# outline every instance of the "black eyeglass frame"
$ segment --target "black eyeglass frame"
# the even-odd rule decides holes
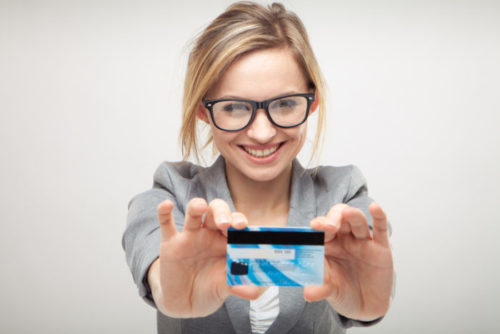
[[[233,98],[235,99],[224,99],[204,100],[203,103],[206,109],[209,111],[212,121],[216,128],[224,131],[231,132],[241,131],[250,125],[253,121],[255,117],[256,113],[258,109],[264,109],[267,117],[270,122],[274,125],[281,128],[291,128],[299,126],[307,120],[310,110],[310,108],[315,99],[315,93],[303,93],[301,94],[291,94],[278,96],[273,98],[261,101]],[[222,128],[215,122],[213,111],[212,107],[216,102],[231,101],[246,102],[252,105],[252,113],[250,118],[247,124],[240,128],[231,130]],[[281,99],[288,97],[306,97],[307,103],[307,107],[305,115],[303,120],[296,124],[288,126],[283,126],[276,123],[272,118],[268,109],[269,105],[276,100]]]

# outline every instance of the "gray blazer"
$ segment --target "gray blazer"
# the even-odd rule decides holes
[[[186,207],[189,200],[194,197],[204,198],[209,202],[217,197],[223,199],[235,210],[226,182],[224,157],[220,156],[211,167],[205,168],[187,162],[175,163],[162,163],[155,172],[153,188],[134,197],[129,204],[129,210],[126,229],[123,235],[122,244],[126,252],[127,261],[140,294],[148,304],[155,306],[147,281],[147,272],[152,262],[159,256],[160,234],[156,211],[158,204],[168,198],[175,203],[174,217],[178,230],[182,229]],[[298,160],[294,160],[293,164],[289,215],[287,225],[292,226],[308,226],[310,221],[316,216],[325,215],[332,206],[338,203],[347,203],[362,210],[371,222],[368,206],[372,201],[367,195],[367,187],[364,177],[355,166],[333,167],[319,167],[315,170],[302,168]],[[266,333],[272,334],[285,333],[344,333],[346,328],[353,326],[365,326],[377,323],[379,319],[372,322],[361,322],[345,318],[333,310],[325,300],[311,303],[303,299],[303,288],[279,287],[279,315]],[[249,314],[249,301],[230,296],[221,308],[209,316],[201,318],[176,319],[157,313],[158,333],[211,333],[215,334],[234,333],[251,333]]]

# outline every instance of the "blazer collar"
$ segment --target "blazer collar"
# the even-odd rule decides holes
[[[204,188],[206,189],[206,199],[208,203],[214,199],[218,198],[222,199],[228,203],[232,211],[236,211],[228,188],[226,179],[225,170],[225,160],[220,154],[215,162],[201,174],[201,179],[204,184]]]
[[[292,170],[291,189],[288,221],[287,226],[309,226],[310,221],[317,215],[316,208],[316,201],[313,182],[310,173],[301,166],[297,159],[293,160]],[[280,307],[280,311],[277,318],[266,333],[273,334],[277,334],[287,332],[292,328],[300,318],[306,303],[303,297],[303,288],[293,287],[280,287],[279,291]],[[219,156],[212,166],[208,168],[203,178],[206,183],[207,202],[219,197],[228,203],[232,210],[235,210],[227,184],[225,174],[225,161],[223,157]],[[225,307],[235,331],[239,334],[250,333],[251,329],[249,317],[250,301],[231,296],[225,300]]]
[[[292,172],[289,216],[287,226],[309,226],[310,220],[316,216],[316,201],[313,182],[309,171],[305,170],[296,158],[292,163]],[[207,203],[216,198],[224,199],[234,212],[235,208],[228,188],[225,172],[225,159],[220,155],[210,167],[203,171],[201,177],[206,189]]]

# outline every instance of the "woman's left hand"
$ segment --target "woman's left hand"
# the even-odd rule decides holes
[[[309,301],[327,300],[336,312],[348,318],[365,321],[370,321],[385,315],[389,308],[393,286],[393,262],[388,233],[388,223],[384,212],[378,204],[372,203],[369,208],[373,221],[373,237],[370,233],[368,222],[362,211],[344,204],[338,204],[332,207],[326,217],[317,217],[311,221],[311,226],[316,229],[325,231],[325,265],[324,284],[320,286],[309,286],[304,289],[304,298]]]

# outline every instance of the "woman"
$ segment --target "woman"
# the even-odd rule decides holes
[[[137,196],[130,202],[127,226],[123,240],[128,262],[142,297],[158,309],[158,332],[166,333],[342,333],[352,325],[371,325],[380,320],[389,308],[393,282],[393,268],[386,217],[381,208],[368,197],[364,178],[355,167],[319,167],[313,170],[304,170],[296,159],[306,137],[308,115],[318,112],[318,130],[316,146],[320,143],[325,111],[323,98],[325,94],[320,72],[303,26],[298,17],[279,4],[272,4],[269,8],[244,1],[231,6],[210,24],[198,38],[190,55],[185,83],[181,137],[185,162],[162,164],[155,173],[153,189]],[[325,272],[323,285],[300,288],[261,288],[254,286],[227,286],[226,281],[226,255],[227,231],[230,226],[240,229],[248,225],[269,226],[308,226],[325,231]],[[211,136],[205,146],[212,142],[221,154],[212,166],[204,168],[185,161],[190,155],[199,156],[197,126],[199,122],[210,127]]]

